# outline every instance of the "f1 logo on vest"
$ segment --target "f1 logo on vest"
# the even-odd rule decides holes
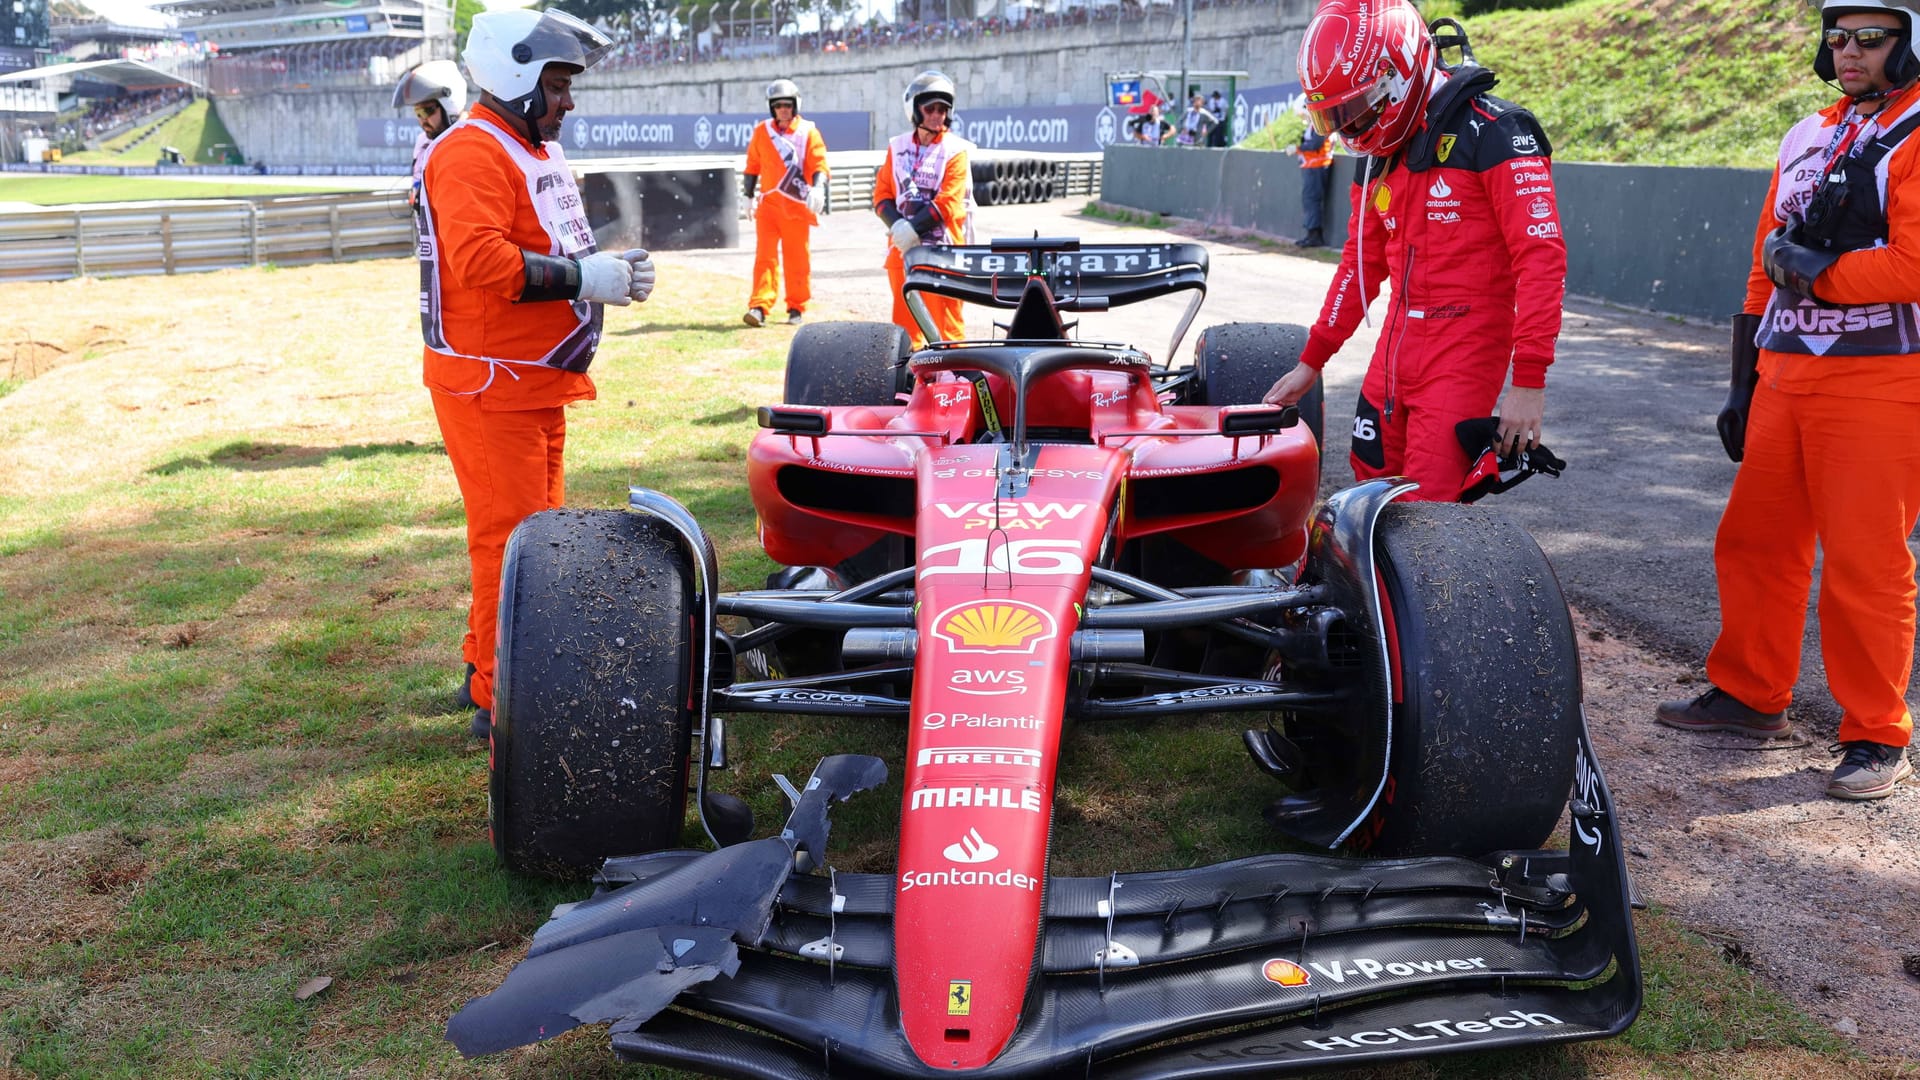
[[[536,195],[556,185],[560,180],[555,173],[542,173],[536,178],[535,191]]]

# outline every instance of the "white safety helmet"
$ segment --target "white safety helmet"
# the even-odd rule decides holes
[[[539,115],[545,108],[534,111],[527,107],[535,97],[545,99],[540,90],[540,75],[547,64],[558,63],[584,70],[598,63],[613,46],[606,36],[578,18],[558,10],[513,9],[481,12],[474,16],[463,58],[475,85],[524,115]]]
[[[392,103],[394,108],[410,108],[437,99],[446,113],[449,122],[456,120],[466,107],[468,92],[466,83],[453,60],[435,60],[420,64],[403,75],[396,86]]]
[[[1839,16],[1846,14],[1885,14],[1898,20],[1902,25],[1901,33],[1884,47],[1890,47],[1885,72],[1891,88],[1898,89],[1920,76],[1920,41],[1916,41],[1916,23],[1920,23],[1920,3],[1913,0],[1824,0],[1820,7],[1822,34],[1834,28]],[[1836,82],[1837,75],[1832,52],[1823,41],[1816,45],[1813,68],[1823,81]]]
[[[919,74],[909,83],[903,95],[903,104],[908,122],[917,127],[921,120],[921,104],[928,100],[944,100],[952,111],[957,108],[955,85],[949,77],[937,70],[929,70]],[[950,128],[953,122],[950,115],[949,122]]]
[[[796,83],[789,79],[781,78],[768,83],[766,93],[770,115],[773,115],[773,107],[776,102],[782,100],[792,100],[796,114],[800,113],[800,92]]]

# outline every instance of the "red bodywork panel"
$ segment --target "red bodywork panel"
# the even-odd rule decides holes
[[[1219,564],[1234,569],[1279,567],[1294,563],[1305,551],[1306,527],[1318,487],[1317,450],[1304,424],[1274,436],[1229,438],[1217,436],[1219,409],[1210,406],[1164,406],[1144,387],[1117,373],[1070,371],[1035,385],[1028,421],[1033,428],[1084,432],[1129,455],[1118,543],[1166,532]],[[916,536],[915,454],[942,445],[941,440],[892,432],[943,433],[949,446],[970,444],[985,431],[970,383],[945,375],[918,388],[907,406],[833,408],[830,431],[872,433],[815,437],[758,434],[748,449],[748,479],[763,546],[770,557],[785,565],[837,565],[889,535]],[[1195,490],[1189,481],[1210,475],[1248,490],[1274,489],[1271,497],[1253,506],[1205,504],[1189,507],[1165,493]],[[997,415],[1010,424],[1013,411],[1010,395],[994,376]],[[1129,489],[1127,482],[1168,480],[1157,496]],[[1110,433],[1151,431],[1200,433],[1179,437],[1113,437]]]
[[[903,1032],[923,1062],[939,1068],[968,1069],[990,1064],[1016,1032],[1036,957],[1061,728],[1073,639],[1096,557],[1142,535],[1166,532],[1229,569],[1282,567],[1301,557],[1318,478],[1317,449],[1304,424],[1269,436],[1221,437],[1217,407],[1162,405],[1148,380],[1120,372],[1070,369],[1032,387],[1027,424],[1040,446],[1024,490],[997,499],[1003,443],[978,441],[984,426],[972,383],[946,372],[922,382],[904,407],[833,407],[827,436],[793,436],[762,432],[749,448],[749,482],[766,552],[788,565],[835,565],[890,535],[912,536],[916,553],[917,645],[896,873],[895,970]],[[997,376],[992,379],[997,414],[1011,427],[1012,397]]]

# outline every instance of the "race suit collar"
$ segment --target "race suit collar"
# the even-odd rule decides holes
[[[1436,88],[1425,112],[1424,123],[1408,142],[1404,150],[1404,161],[1421,161],[1430,158],[1440,136],[1453,129],[1455,117],[1477,97],[1492,90],[1499,80],[1492,70],[1474,65],[1457,68]]]

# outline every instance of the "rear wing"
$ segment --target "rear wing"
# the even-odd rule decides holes
[[[1183,291],[1194,292],[1169,348],[1170,358],[1204,300],[1209,260],[1205,247],[1195,243],[1083,244],[1075,238],[1032,238],[996,239],[985,245],[919,245],[905,253],[904,299],[930,341],[939,340],[915,293],[925,291],[988,307],[1010,309],[1018,306],[1030,280],[1038,279],[1046,285],[1055,309],[1062,312],[1102,311]]]

